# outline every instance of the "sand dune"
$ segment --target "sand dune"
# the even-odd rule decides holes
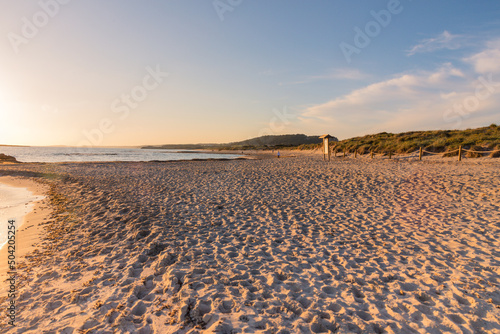
[[[47,238],[36,253],[26,259],[18,302],[18,327],[13,329],[2,322],[0,331],[10,333],[205,333],[500,333],[500,168],[500,163],[490,160],[456,162],[451,160],[412,161],[353,159],[336,159],[326,164],[317,156],[299,156],[295,158],[237,161],[142,163],[42,164],[0,166],[0,174],[24,175],[24,171],[60,174],[61,178],[51,178],[50,196],[54,212],[47,229]]]

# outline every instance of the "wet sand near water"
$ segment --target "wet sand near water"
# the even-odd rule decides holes
[[[43,229],[40,225],[47,219],[50,209],[47,204],[49,200],[45,198],[31,203],[31,207],[27,215],[23,216],[23,222],[16,222],[17,226],[15,240],[16,261],[22,260],[24,256],[34,251],[39,243],[43,235]],[[44,185],[27,178],[16,178],[8,176],[2,176],[0,179],[1,184],[17,188],[26,189],[32,194],[29,198],[44,197],[48,188]],[[5,244],[0,250],[0,296],[5,296],[9,288],[4,282],[7,277],[8,265],[8,248]],[[23,207],[17,210],[15,214],[24,214],[26,211],[24,204]],[[1,232],[7,234],[7,229]]]

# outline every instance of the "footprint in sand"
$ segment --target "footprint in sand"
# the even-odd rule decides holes
[[[327,294],[331,295],[335,294],[336,290],[335,288],[328,286],[324,286],[323,288],[322,286],[322,291]]]

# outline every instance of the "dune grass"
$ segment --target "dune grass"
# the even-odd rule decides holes
[[[358,154],[366,154],[372,151],[377,154],[390,152],[398,154],[403,154],[417,151],[421,147],[425,150],[437,153],[444,153],[456,150],[460,145],[465,149],[470,149],[478,151],[487,151],[500,150],[500,126],[493,124],[487,127],[463,130],[414,131],[395,134],[384,132],[376,134],[362,136],[331,143],[333,151],[353,153],[357,150]],[[322,144],[314,145],[302,145],[295,148],[297,149],[313,149],[321,147]],[[482,156],[482,154],[474,153],[468,153],[469,157]],[[490,155],[499,158],[500,152],[495,152]]]

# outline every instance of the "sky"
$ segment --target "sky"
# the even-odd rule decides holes
[[[0,144],[16,145],[119,146],[194,143],[224,143],[265,135],[300,133],[319,135],[328,133],[341,139],[373,133],[444,129],[464,129],[500,123],[500,1],[430,0],[313,1],[285,0],[173,0],[167,1],[99,0],[0,0]]]

